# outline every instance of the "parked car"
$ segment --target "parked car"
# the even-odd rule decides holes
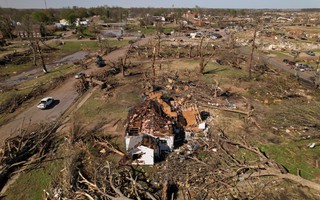
[[[45,97],[47,98],[43,98],[38,104],[37,107],[40,109],[47,109],[54,101],[55,100],[51,97]]]
[[[83,78],[88,76],[85,74],[86,73],[80,72],[76,74],[75,77],[77,79]]]
[[[213,33],[209,38],[215,40],[215,39],[219,39],[222,38],[222,35],[221,35],[217,33]]]
[[[284,64],[285,63],[289,63],[289,60],[287,59],[283,59]]]
[[[292,61],[290,61],[286,64],[293,66],[296,65],[296,62]]]
[[[302,72],[305,71],[314,71],[315,69],[311,66],[307,65],[309,64],[304,64],[298,63],[296,65],[296,69],[302,71]]]
[[[306,55],[307,54],[311,56],[315,56],[315,53],[312,51],[306,51]]]
[[[60,35],[55,35],[54,34],[53,39],[57,39],[63,37]]]
[[[104,60],[103,59],[100,55],[97,55],[96,60],[95,62],[98,67],[104,67],[106,65]]]

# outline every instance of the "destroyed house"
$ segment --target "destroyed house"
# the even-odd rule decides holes
[[[152,159],[156,158],[160,158],[167,153],[173,150],[176,140],[183,138],[184,131],[178,127],[176,122],[174,118],[167,115],[164,111],[164,107],[157,101],[148,99],[141,104],[135,107],[130,111],[128,119],[128,123],[125,140],[126,146],[126,150],[131,153],[132,158],[138,157],[136,162],[132,163],[136,163],[148,165],[153,164],[151,161],[151,153],[154,157]],[[142,156],[136,156],[140,154]]]
[[[182,144],[188,139],[200,133],[205,132],[206,126],[202,120],[197,106],[193,104],[189,104],[182,101],[175,101],[171,98],[163,98],[162,92],[152,92],[148,94],[148,99],[131,109],[129,113],[125,139],[126,149],[129,153],[133,164],[146,165],[153,165],[156,159],[162,160],[165,156],[168,153]]]

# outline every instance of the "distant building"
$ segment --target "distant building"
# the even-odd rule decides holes
[[[29,30],[27,30],[21,25],[18,26],[17,25],[14,31],[14,35],[15,35],[19,38],[23,39],[30,38],[42,38],[40,37],[45,36],[45,28],[43,26],[37,25],[33,25],[31,29]]]
[[[188,20],[188,21],[196,19],[199,19],[200,17],[199,13],[191,12],[193,11],[189,10],[181,16],[183,17],[181,18]]]
[[[88,26],[90,20],[85,18],[82,19],[78,18],[77,17],[75,24],[77,27],[80,26]]]
[[[70,22],[69,21],[65,19],[61,19],[60,22],[61,25],[66,26],[70,26]]]

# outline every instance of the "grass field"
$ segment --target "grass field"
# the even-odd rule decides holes
[[[301,169],[301,176],[306,179],[311,180],[315,178],[320,176],[320,169],[315,166],[316,161],[320,162],[319,149],[319,145],[312,149],[308,147],[308,144],[318,141],[314,140],[302,140],[300,141],[296,141],[290,142],[286,144],[276,145],[260,145],[260,149],[264,152],[272,159],[286,167],[290,173],[297,175],[297,171]]]
[[[46,62],[50,61],[50,62],[54,61],[51,59],[59,59],[65,56],[75,53],[79,51],[96,51],[100,49],[100,47],[97,41],[84,41],[80,40],[78,41],[74,41],[66,42],[65,45],[57,46],[55,45],[57,44],[51,44],[50,46],[58,48],[58,49],[50,53],[44,53],[44,55]],[[7,74],[11,76],[14,75],[20,74],[26,71],[28,71],[37,68],[37,66],[35,67],[32,60],[32,55],[29,55],[29,61],[28,61],[20,65],[8,64],[0,68],[0,75],[2,74],[3,75]],[[116,41],[118,40],[111,40],[107,42],[109,43],[110,47],[122,47],[128,44],[128,40]],[[38,59],[38,63],[40,62]]]
[[[273,52],[271,53],[279,57],[288,57],[288,55],[282,52]]]
[[[43,194],[44,194],[43,190],[48,190],[50,186],[52,181],[58,176],[63,167],[63,160],[56,160],[47,162],[40,168],[23,173],[19,176],[18,181],[15,181],[8,189],[4,195],[6,200],[28,199],[33,200],[38,200],[43,199]]]
[[[4,75],[5,74],[13,75],[22,73],[23,72],[34,69],[35,68],[32,64],[32,62],[30,62],[23,64],[19,65],[15,65],[11,64],[5,65],[5,66],[0,68],[1,72],[0,73]]]

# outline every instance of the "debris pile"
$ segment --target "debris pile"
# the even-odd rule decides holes
[[[148,98],[141,104],[132,109],[129,114],[128,123],[125,140],[126,146],[126,150],[130,152],[131,158],[134,160],[133,163],[143,165],[153,165],[155,160],[159,159],[162,160],[170,152],[181,145],[186,140],[186,133],[195,132],[205,129],[205,123],[202,122],[198,109],[196,105],[182,105],[171,99],[166,99],[162,97],[162,92],[152,92],[148,94]]]

